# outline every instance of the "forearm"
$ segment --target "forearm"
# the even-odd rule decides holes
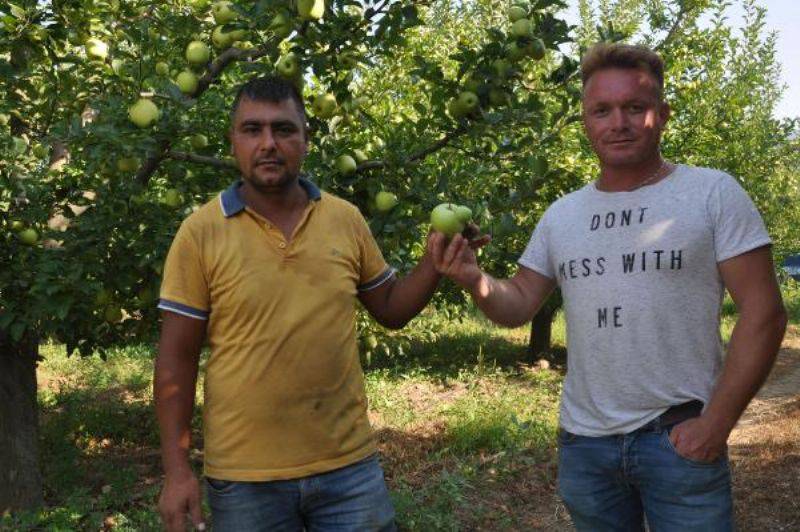
[[[786,328],[786,313],[781,305],[768,314],[750,316],[743,313],[734,328],[723,369],[704,415],[708,417],[717,426],[728,432],[732,430],[742,413],[763,383],[771,370]]]
[[[395,282],[387,296],[385,311],[382,323],[391,328],[399,328],[403,326],[420,313],[428,303],[437,289],[441,276],[436,270],[427,253],[409,274]]]
[[[197,374],[197,357],[166,354],[161,352],[156,362],[154,385],[154,396],[161,438],[161,452],[164,469],[167,474],[181,471],[188,467],[189,451],[191,437],[191,420],[193,411]]]
[[[518,285],[511,280],[499,280],[482,271],[480,277],[470,290],[471,295],[477,306],[492,322],[505,327],[518,327],[532,320],[545,298],[538,302],[529,300]]]

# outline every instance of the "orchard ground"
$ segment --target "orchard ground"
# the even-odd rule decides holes
[[[413,334],[412,348],[400,359],[374,359],[366,372],[371,415],[402,530],[571,530],[568,515],[555,494],[555,431],[563,368],[556,364],[519,364],[527,342],[527,329],[507,330],[495,328],[473,315],[460,322],[447,321],[430,311],[411,326],[413,331],[429,331],[432,320],[441,332],[434,337],[427,333]],[[7,516],[0,521],[0,530],[158,530],[159,522],[155,507],[161,480],[157,430],[152,407],[151,379],[154,351],[151,346],[132,346],[109,353],[107,364],[96,358],[65,357],[63,346],[43,345],[45,360],[38,369],[42,457],[46,486],[46,507],[40,514]],[[794,496],[800,472],[800,289],[794,284],[784,292],[792,323],[770,380],[743,417],[730,440],[737,516],[741,530],[788,530],[800,527],[800,505]],[[735,320],[733,305],[726,303],[722,334],[727,340]],[[554,341],[563,355],[564,335],[563,318],[556,319]],[[199,404],[194,421],[196,446],[202,448]],[[202,460],[202,450],[191,456],[199,470]]]

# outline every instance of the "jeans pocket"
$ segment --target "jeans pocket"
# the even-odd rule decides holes
[[[231,492],[234,488],[237,482],[233,481],[214,479],[209,477],[205,477],[206,484],[214,494],[223,494]]]
[[[714,460],[710,462],[699,461],[685,456],[679,453],[670,439],[670,434],[672,427],[662,432],[662,440],[665,447],[669,450],[677,457],[688,464],[693,466],[706,467],[716,467],[723,463],[726,458],[726,453],[724,452]]]

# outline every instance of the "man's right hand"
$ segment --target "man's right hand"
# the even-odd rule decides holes
[[[186,515],[188,514],[196,530],[206,530],[202,514],[201,501],[201,492],[198,480],[194,473],[188,469],[184,472],[173,474],[167,474],[161,493],[158,506],[164,528],[169,532],[185,532]]]
[[[483,275],[478,265],[473,247],[479,247],[489,242],[488,237],[484,237],[474,243],[470,242],[460,234],[455,234],[448,244],[446,236],[441,233],[435,231],[430,237],[428,243],[428,251],[433,259],[434,265],[438,272],[448,277],[471,293],[478,285]]]

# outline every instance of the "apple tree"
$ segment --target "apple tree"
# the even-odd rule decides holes
[[[149,341],[155,337],[158,315],[155,305],[165,254],[180,221],[238,177],[225,138],[234,87],[253,76],[276,73],[298,84],[309,103],[314,145],[305,169],[321,186],[356,203],[369,218],[389,260],[402,269],[420,255],[430,209],[447,200],[470,205],[481,222],[502,211],[501,205],[487,202],[487,192],[506,186],[485,167],[487,186],[447,187],[447,173],[465,177],[471,160],[460,156],[449,165],[456,139],[463,150],[485,153],[487,161],[498,148],[510,152],[515,122],[543,115],[541,98],[529,96],[524,84],[535,84],[551,98],[564,91],[565,64],[574,72],[574,64],[554,48],[569,40],[568,28],[554,13],[564,4],[556,0],[532,0],[514,7],[502,2],[449,3],[405,0],[351,1],[298,0],[220,1],[17,0],[0,8],[0,233],[0,509],[36,506],[41,503],[41,477],[37,468],[35,371],[40,340],[63,342],[68,352],[87,356],[121,343]],[[443,43],[431,59],[421,47],[424,35],[434,35],[439,16],[455,17],[461,9],[475,9],[493,17],[490,25],[475,28],[455,47]],[[392,72],[396,87],[381,86],[378,74],[410,59],[409,68]],[[413,99],[403,94],[411,83]]]

